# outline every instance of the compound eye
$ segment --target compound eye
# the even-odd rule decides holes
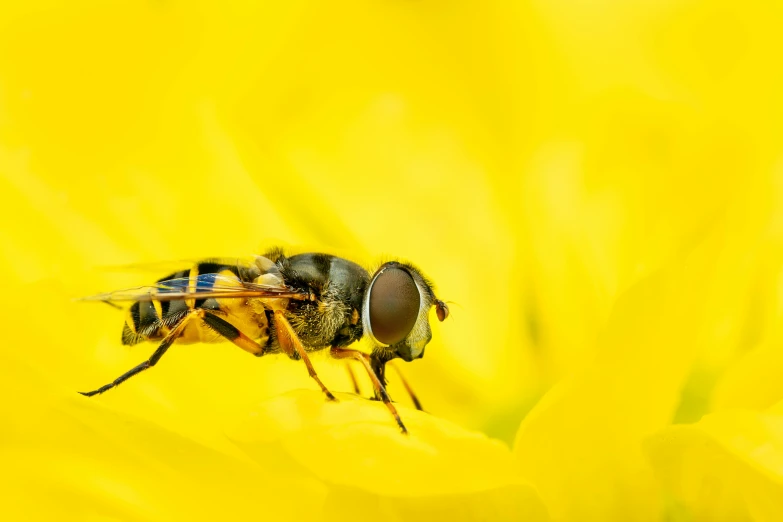
[[[388,345],[394,344],[405,339],[413,327],[419,314],[420,300],[419,291],[412,277],[407,271],[397,268],[387,268],[378,275],[372,284],[369,299],[369,319],[372,332],[377,340]]]

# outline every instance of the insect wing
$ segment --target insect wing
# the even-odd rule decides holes
[[[216,298],[283,298],[303,300],[311,299],[310,294],[281,285],[268,285],[243,282],[238,279],[215,273],[206,273],[194,278],[178,278],[161,281],[156,284],[100,294],[80,299],[88,301],[101,301],[110,303],[128,301],[136,302],[145,301],[166,301],[181,300],[191,298],[199,299]]]

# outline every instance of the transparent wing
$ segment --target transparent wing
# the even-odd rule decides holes
[[[259,284],[240,281],[239,279],[214,273],[206,273],[194,278],[180,278],[161,281],[153,285],[144,286],[100,294],[79,299],[87,301],[100,301],[110,303],[128,301],[136,302],[143,301],[166,301],[181,300],[191,298],[199,299],[214,298],[284,298],[302,300],[312,300],[311,294],[279,284]]]

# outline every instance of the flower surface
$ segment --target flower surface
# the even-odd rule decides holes
[[[781,469],[783,198],[782,183],[783,79],[778,71],[783,10],[774,2],[399,1],[183,2],[172,0],[63,3],[37,0],[0,5],[0,269],[3,273],[0,426],[0,518],[11,520],[202,520],[259,518],[279,520],[780,520]],[[202,257],[256,255],[277,244],[293,252],[328,251],[372,267],[387,259],[405,258],[423,269],[452,311],[445,323],[436,322],[424,359],[399,365],[428,412],[415,411],[394,370],[388,387],[411,433],[403,437],[363,377],[356,397],[343,362],[314,354],[315,369],[340,400],[327,404],[301,363],[278,355],[256,359],[230,345],[175,345],[154,368],[97,398],[75,393],[103,385],[151,355],[154,345],[121,346],[122,312],[99,304],[73,302],[79,296],[148,284]]]

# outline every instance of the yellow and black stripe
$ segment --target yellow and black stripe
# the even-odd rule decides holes
[[[180,321],[190,310],[203,308],[216,310],[220,308],[216,298],[208,299],[193,299],[164,301],[156,300],[135,302],[130,308],[122,332],[122,344],[127,345],[134,345],[149,340],[163,339],[170,331],[170,327]],[[228,271],[241,278],[238,266],[206,261],[195,265],[189,270],[181,270],[157,281],[159,283],[174,279],[188,278],[190,291],[195,291],[197,284],[199,289],[210,290],[197,277],[204,274],[216,274]]]

